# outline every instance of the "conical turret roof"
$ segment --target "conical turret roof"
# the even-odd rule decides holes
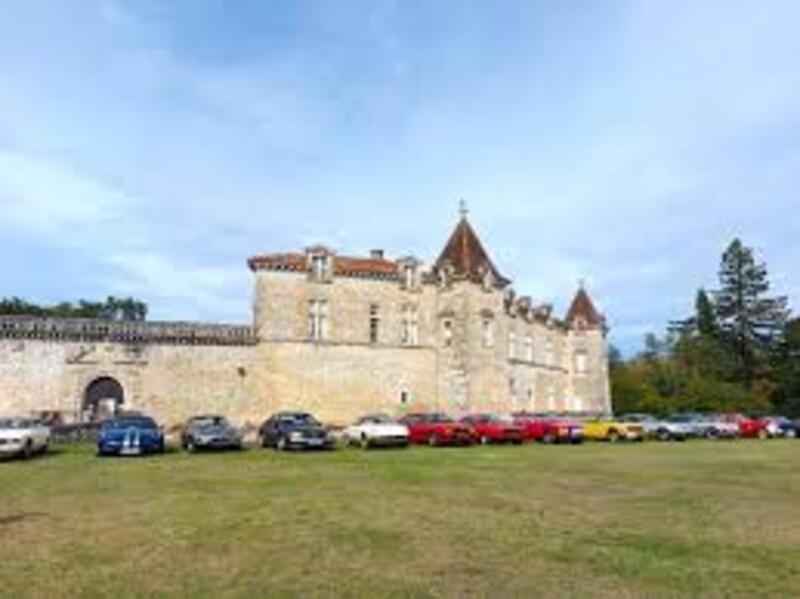
[[[604,325],[605,321],[604,317],[597,310],[585,289],[582,285],[573,299],[567,314],[565,321],[568,325],[572,325],[576,320],[583,320],[586,326],[595,327]]]
[[[460,219],[434,266],[434,271],[439,271],[449,264],[455,277],[462,277],[475,282],[482,282],[485,272],[490,271],[496,283],[502,287],[510,283],[496,268],[483,247],[477,235],[464,214],[463,213]]]

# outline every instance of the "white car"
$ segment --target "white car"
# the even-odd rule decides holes
[[[21,456],[26,458],[30,457],[35,453],[45,453],[49,447],[50,437],[50,428],[31,418],[19,417],[0,418],[0,456]]]
[[[406,426],[397,422],[385,414],[370,414],[362,417],[345,429],[343,436],[345,441],[349,444],[357,444],[366,449],[375,446],[395,446],[406,447],[409,443],[409,431]]]

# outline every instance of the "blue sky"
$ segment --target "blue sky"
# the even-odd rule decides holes
[[[769,264],[775,289],[800,305],[800,3],[760,1],[522,2],[413,1],[236,2],[196,1],[16,1],[0,22],[0,226],[0,296],[17,295],[41,302],[129,293],[149,301],[152,319],[249,320],[252,282],[244,261],[251,254],[301,248],[317,240],[350,254],[381,246],[390,254],[435,258],[456,222],[459,197],[468,201],[471,220],[503,273],[512,278],[518,293],[553,302],[561,314],[582,278],[611,322],[613,343],[635,351],[645,333],[687,313],[697,286],[713,286],[720,253],[737,234]]]

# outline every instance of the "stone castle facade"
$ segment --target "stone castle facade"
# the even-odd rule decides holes
[[[610,412],[605,321],[583,288],[578,291],[564,319],[554,318],[550,305],[536,305],[529,297],[518,297],[490,259],[464,213],[437,261],[428,266],[412,256],[390,261],[379,250],[366,257],[342,256],[322,245],[299,252],[255,256],[247,262],[255,278],[253,326],[0,317],[0,413],[57,411],[67,417],[84,417],[109,401],[129,409],[142,410],[171,425],[197,413],[219,412],[238,422],[258,422],[277,409],[306,409],[329,422],[343,424],[366,412],[397,413],[417,409],[437,409],[455,413],[474,411],[508,411]]]

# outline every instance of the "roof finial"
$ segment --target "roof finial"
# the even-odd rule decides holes
[[[459,200],[459,212],[462,219],[465,219],[468,213],[468,209],[467,208],[466,203],[463,198]]]
[[[578,285],[580,290],[585,290],[585,278],[582,277],[578,279]]]

